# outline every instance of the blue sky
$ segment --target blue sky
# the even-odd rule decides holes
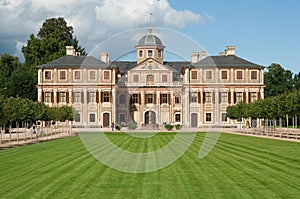
[[[86,47],[88,52],[92,51],[96,45],[115,34],[132,29],[145,27],[149,26],[149,12],[153,13],[152,26],[157,27],[168,28],[178,31],[195,40],[207,51],[208,55],[216,55],[225,49],[227,45],[236,45],[236,55],[255,63],[267,66],[273,63],[278,63],[295,73],[300,72],[300,62],[297,58],[300,51],[300,1],[294,0],[281,1],[277,0],[184,0],[89,0],[85,1],[77,0],[54,1],[42,0],[0,0],[0,54],[7,53],[22,57],[20,50],[32,33],[36,35],[42,24],[48,18],[62,16],[74,28],[75,34],[82,46]]]

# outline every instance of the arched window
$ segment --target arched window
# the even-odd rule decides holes
[[[180,104],[181,102],[181,96],[178,94],[176,94],[175,97],[175,104]]]
[[[126,102],[126,98],[125,94],[120,94],[119,97],[119,104],[125,104]]]

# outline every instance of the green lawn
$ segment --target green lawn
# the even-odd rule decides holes
[[[202,159],[198,158],[199,150],[204,139],[206,133],[197,133],[196,137],[187,151],[177,161],[163,169],[154,172],[137,174],[120,172],[104,165],[90,155],[78,136],[8,149],[0,150],[0,198],[300,198],[300,143],[296,143],[237,135],[225,134],[221,135],[215,147],[208,156]],[[107,133],[108,138],[121,148],[134,152],[143,152],[154,151],[170,142],[176,133],[161,133],[147,139],[133,138],[121,133]]]

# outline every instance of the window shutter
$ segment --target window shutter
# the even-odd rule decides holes
[[[141,94],[138,94],[138,104],[141,104]]]
[[[81,103],[84,103],[84,92],[81,92]]]
[[[70,93],[66,92],[66,102],[69,103],[69,94]]]
[[[89,99],[90,93],[91,92],[87,92],[87,100],[86,98],[87,103],[91,102],[89,101],[90,97]]]
[[[260,100],[261,100],[261,95],[259,91],[258,94],[257,99]]]
[[[235,105],[236,103],[236,92],[234,92],[234,98],[233,101]]]
[[[45,101],[44,96],[44,92],[42,90],[42,100],[40,101],[44,102]]]
[[[100,92],[96,91],[96,103],[99,103],[99,93]]]
[[[203,103],[206,103],[206,98],[205,97],[206,93],[204,91],[203,94]]]
[[[168,94],[168,104],[171,105],[171,94]]]
[[[156,94],[153,94],[153,103],[156,104]]]
[[[228,103],[230,104],[231,102],[231,92],[229,92],[227,93],[228,97],[227,95],[228,99]]]
[[[109,101],[112,102],[112,92],[110,92],[109,95],[110,98]]]
[[[54,94],[55,93],[51,92],[51,103],[54,103]]]
[[[246,102],[246,92],[243,92],[243,102]]]
[[[215,96],[216,92],[211,92],[212,94],[212,103],[215,104]]]
[[[57,101],[58,104],[60,101],[59,102],[60,92],[57,92],[57,97],[56,95]]]
[[[198,103],[201,103],[201,92],[198,92]]]
[[[160,104],[162,104],[162,98],[163,94],[160,94]]]
[[[219,105],[221,103],[222,99],[222,92],[219,92]]]

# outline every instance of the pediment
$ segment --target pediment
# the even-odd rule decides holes
[[[169,71],[173,71],[172,69],[166,66],[151,58],[149,58],[140,63],[135,67],[130,70],[131,71],[164,71],[168,70]]]

